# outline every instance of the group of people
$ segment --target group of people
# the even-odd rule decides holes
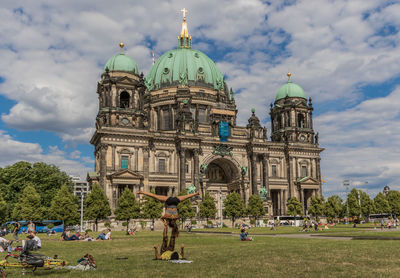
[[[71,235],[71,231],[64,231],[61,236],[60,239],[60,241],[85,241],[104,240],[111,240],[111,229],[107,229],[107,231],[101,232],[97,238],[95,240],[94,238],[90,236],[89,231],[84,231],[86,232],[82,235],[79,231]]]

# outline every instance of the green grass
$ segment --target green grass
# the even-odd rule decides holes
[[[91,253],[97,262],[99,268],[94,272],[83,272],[68,270],[36,270],[34,277],[119,277],[230,277],[397,277],[400,272],[400,250],[396,241],[354,240],[344,240],[309,238],[286,238],[262,236],[257,236],[252,227],[249,232],[256,238],[251,242],[241,242],[237,235],[189,234],[182,232],[177,241],[177,248],[181,243],[185,243],[185,254],[188,260],[193,260],[192,264],[177,265],[164,261],[154,261],[154,244],[161,244],[162,237],[161,232],[139,232],[133,237],[124,236],[122,232],[113,232],[113,240],[109,241],[87,242],[58,242],[58,236],[41,236],[43,248],[40,253],[48,255],[58,254],[60,258],[66,259],[72,264],[86,253]],[[20,277],[20,270],[6,269],[7,277]],[[127,257],[129,260],[117,260],[118,257]],[[342,235],[340,231],[331,234]],[[34,276],[29,273],[26,277]],[[388,234],[393,232],[381,233]]]

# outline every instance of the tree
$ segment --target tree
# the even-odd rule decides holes
[[[13,212],[13,209],[25,187],[29,185],[33,186],[41,198],[41,202],[42,206],[47,208],[51,206],[51,201],[63,184],[66,184],[72,188],[72,182],[70,177],[64,172],[60,171],[58,167],[54,165],[49,165],[42,162],[33,164],[23,161],[21,161],[1,169],[0,174],[0,190],[3,194],[3,196],[9,207],[9,212]]]
[[[65,225],[71,225],[75,224],[79,222],[80,216],[78,209],[79,207],[77,203],[77,198],[71,193],[69,188],[67,185],[63,185],[59,190],[51,202],[51,206],[48,213],[51,218],[63,221]]]
[[[237,192],[233,192],[229,194],[228,194],[225,200],[224,201],[224,206],[223,215],[231,218],[232,222],[232,227],[234,227],[234,223],[237,218],[243,216],[245,213],[245,206],[240,196]]]
[[[203,202],[200,205],[199,216],[206,219],[207,223],[209,218],[214,218],[217,212],[215,201],[211,196],[208,191],[206,191]]]
[[[329,197],[325,205],[325,214],[327,217],[336,218],[341,217],[343,216],[345,211],[343,209],[343,201],[338,195],[334,195],[330,197]]]
[[[386,197],[388,201],[391,208],[391,213],[395,214],[396,215],[400,215],[400,191],[390,190]]]
[[[34,187],[30,185],[27,185],[24,190],[20,196],[13,210],[12,217],[16,220],[41,220],[43,216],[43,210],[41,206],[41,200],[39,195],[36,191]]]
[[[368,194],[360,190],[359,191],[359,195],[361,206],[361,213],[365,219],[366,218],[369,216],[369,215],[374,213],[375,211],[374,203],[373,201]]]
[[[391,213],[391,207],[388,201],[383,193],[379,192],[375,197],[374,199],[375,213],[381,213],[379,214],[387,213]]]
[[[347,200],[346,201],[348,208],[348,215],[352,217],[359,216],[361,213],[361,207],[359,201],[359,194],[358,190],[353,188],[349,193],[347,196]]]
[[[194,217],[195,215],[195,213],[192,207],[192,204],[190,198],[184,201],[179,203],[177,207],[178,211],[178,214],[181,220],[182,225],[182,227],[185,221],[185,220],[189,218],[190,219]],[[187,191],[188,190],[184,189],[177,195],[182,196],[187,195]]]
[[[1,192],[0,195],[0,223],[4,223],[7,220],[8,216],[8,210],[6,201],[3,198]]]
[[[288,204],[287,210],[287,214],[293,216],[300,215],[304,214],[303,213],[302,203],[295,197],[293,197],[289,199]]]
[[[85,200],[85,208],[84,215],[86,219],[91,220],[95,220],[96,232],[98,228],[98,220],[104,219],[110,215],[111,215],[111,211],[108,200],[102,189],[98,183],[94,183],[91,191],[87,196]]]
[[[310,202],[311,204],[308,210],[310,214],[316,217],[322,216],[325,212],[325,201],[323,197],[321,198],[317,196],[315,196],[311,198]]]
[[[126,227],[127,232],[128,232],[130,219],[135,219],[140,218],[140,205],[136,200],[135,196],[128,186],[126,186],[121,196],[118,200],[118,206],[115,210],[114,213],[115,215],[117,220],[125,220],[127,224]]]
[[[247,214],[250,216],[254,217],[255,221],[256,220],[261,216],[265,215],[265,211],[263,203],[259,195],[251,195],[249,199],[249,201],[247,209]]]
[[[160,218],[163,210],[163,204],[159,201],[151,197],[147,196],[145,198],[146,201],[143,206],[143,216],[152,220],[153,226],[154,224],[154,219],[159,218]],[[154,193],[154,190],[152,190],[151,193]]]

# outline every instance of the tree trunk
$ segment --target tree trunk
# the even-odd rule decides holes
[[[98,220],[96,217],[95,222],[95,227],[97,233],[98,230]]]
[[[126,232],[128,234],[129,227],[129,223],[130,219],[127,219],[126,221],[127,225]]]
[[[235,217],[232,217],[232,228],[234,228]]]

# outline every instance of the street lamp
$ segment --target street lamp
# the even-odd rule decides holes
[[[348,223],[347,219],[348,221],[347,215],[349,214],[348,199],[347,201],[348,197],[348,190],[350,185],[350,181],[348,180],[344,180],[343,183],[343,185],[346,189],[346,215],[345,220],[346,218],[346,223]]]

